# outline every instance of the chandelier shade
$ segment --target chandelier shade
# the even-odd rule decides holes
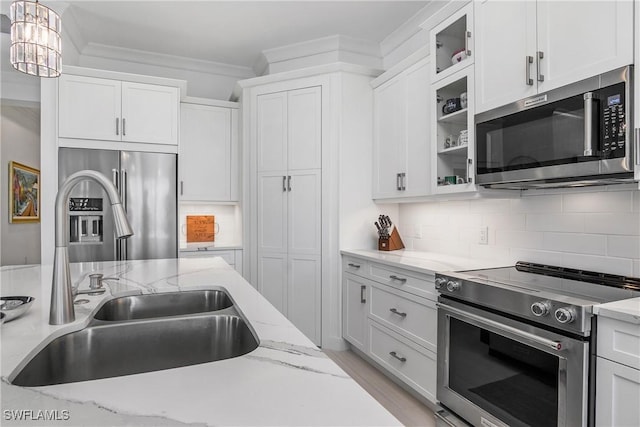
[[[57,13],[35,1],[13,1],[10,9],[11,31],[10,62],[14,68],[27,74],[42,77],[58,77],[61,72],[62,63],[61,48],[61,20]]]

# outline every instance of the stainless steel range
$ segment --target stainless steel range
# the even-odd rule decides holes
[[[515,267],[500,268],[437,274],[435,283],[440,295],[438,299],[438,380],[437,397],[443,406],[474,426],[490,427],[495,426],[587,426],[593,423],[596,318],[593,314],[593,305],[640,296],[640,279],[538,264],[518,262]]]

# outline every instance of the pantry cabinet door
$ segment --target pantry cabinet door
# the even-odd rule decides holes
[[[287,306],[286,315],[289,320],[313,342],[317,345],[321,344],[321,255],[290,254],[288,258],[288,269]]]
[[[571,1],[537,1],[537,39],[538,49],[544,56],[540,64],[544,80],[539,85],[539,91],[544,92],[633,63],[633,2],[626,0],[612,0],[608,1],[583,1],[578,3]]]
[[[488,0],[475,3],[475,11],[476,51],[475,62],[476,114],[519,100],[535,94],[537,90],[535,54],[536,50],[536,1],[512,1]]]
[[[59,95],[59,138],[76,138],[115,141],[121,141],[121,81],[63,74],[59,79],[58,87]]]
[[[288,134],[287,125],[287,92],[278,92],[257,96],[256,104],[257,112],[257,122],[255,128],[257,144],[257,168],[258,172],[274,171],[287,171],[287,140]]]
[[[297,89],[288,92],[288,147],[288,170],[294,170],[318,169],[322,168],[321,155],[321,87],[312,87],[311,88]]]

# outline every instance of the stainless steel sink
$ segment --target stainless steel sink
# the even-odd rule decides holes
[[[174,316],[209,312],[221,310],[231,307],[233,303],[228,294],[223,290],[198,290],[192,291],[151,294],[115,298],[104,304],[94,317],[99,320],[106,321],[117,321]]]
[[[20,386],[43,386],[121,376],[174,368],[232,358],[251,352],[258,347],[259,341],[247,324],[233,308],[223,314],[199,315],[127,322],[107,323],[94,321],[84,329],[56,338],[40,351],[16,376],[11,383]]]

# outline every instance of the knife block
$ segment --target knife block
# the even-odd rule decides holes
[[[378,250],[385,251],[390,251],[402,249],[405,247],[399,234],[396,227],[394,227],[391,235],[387,238],[380,237],[378,243]]]

